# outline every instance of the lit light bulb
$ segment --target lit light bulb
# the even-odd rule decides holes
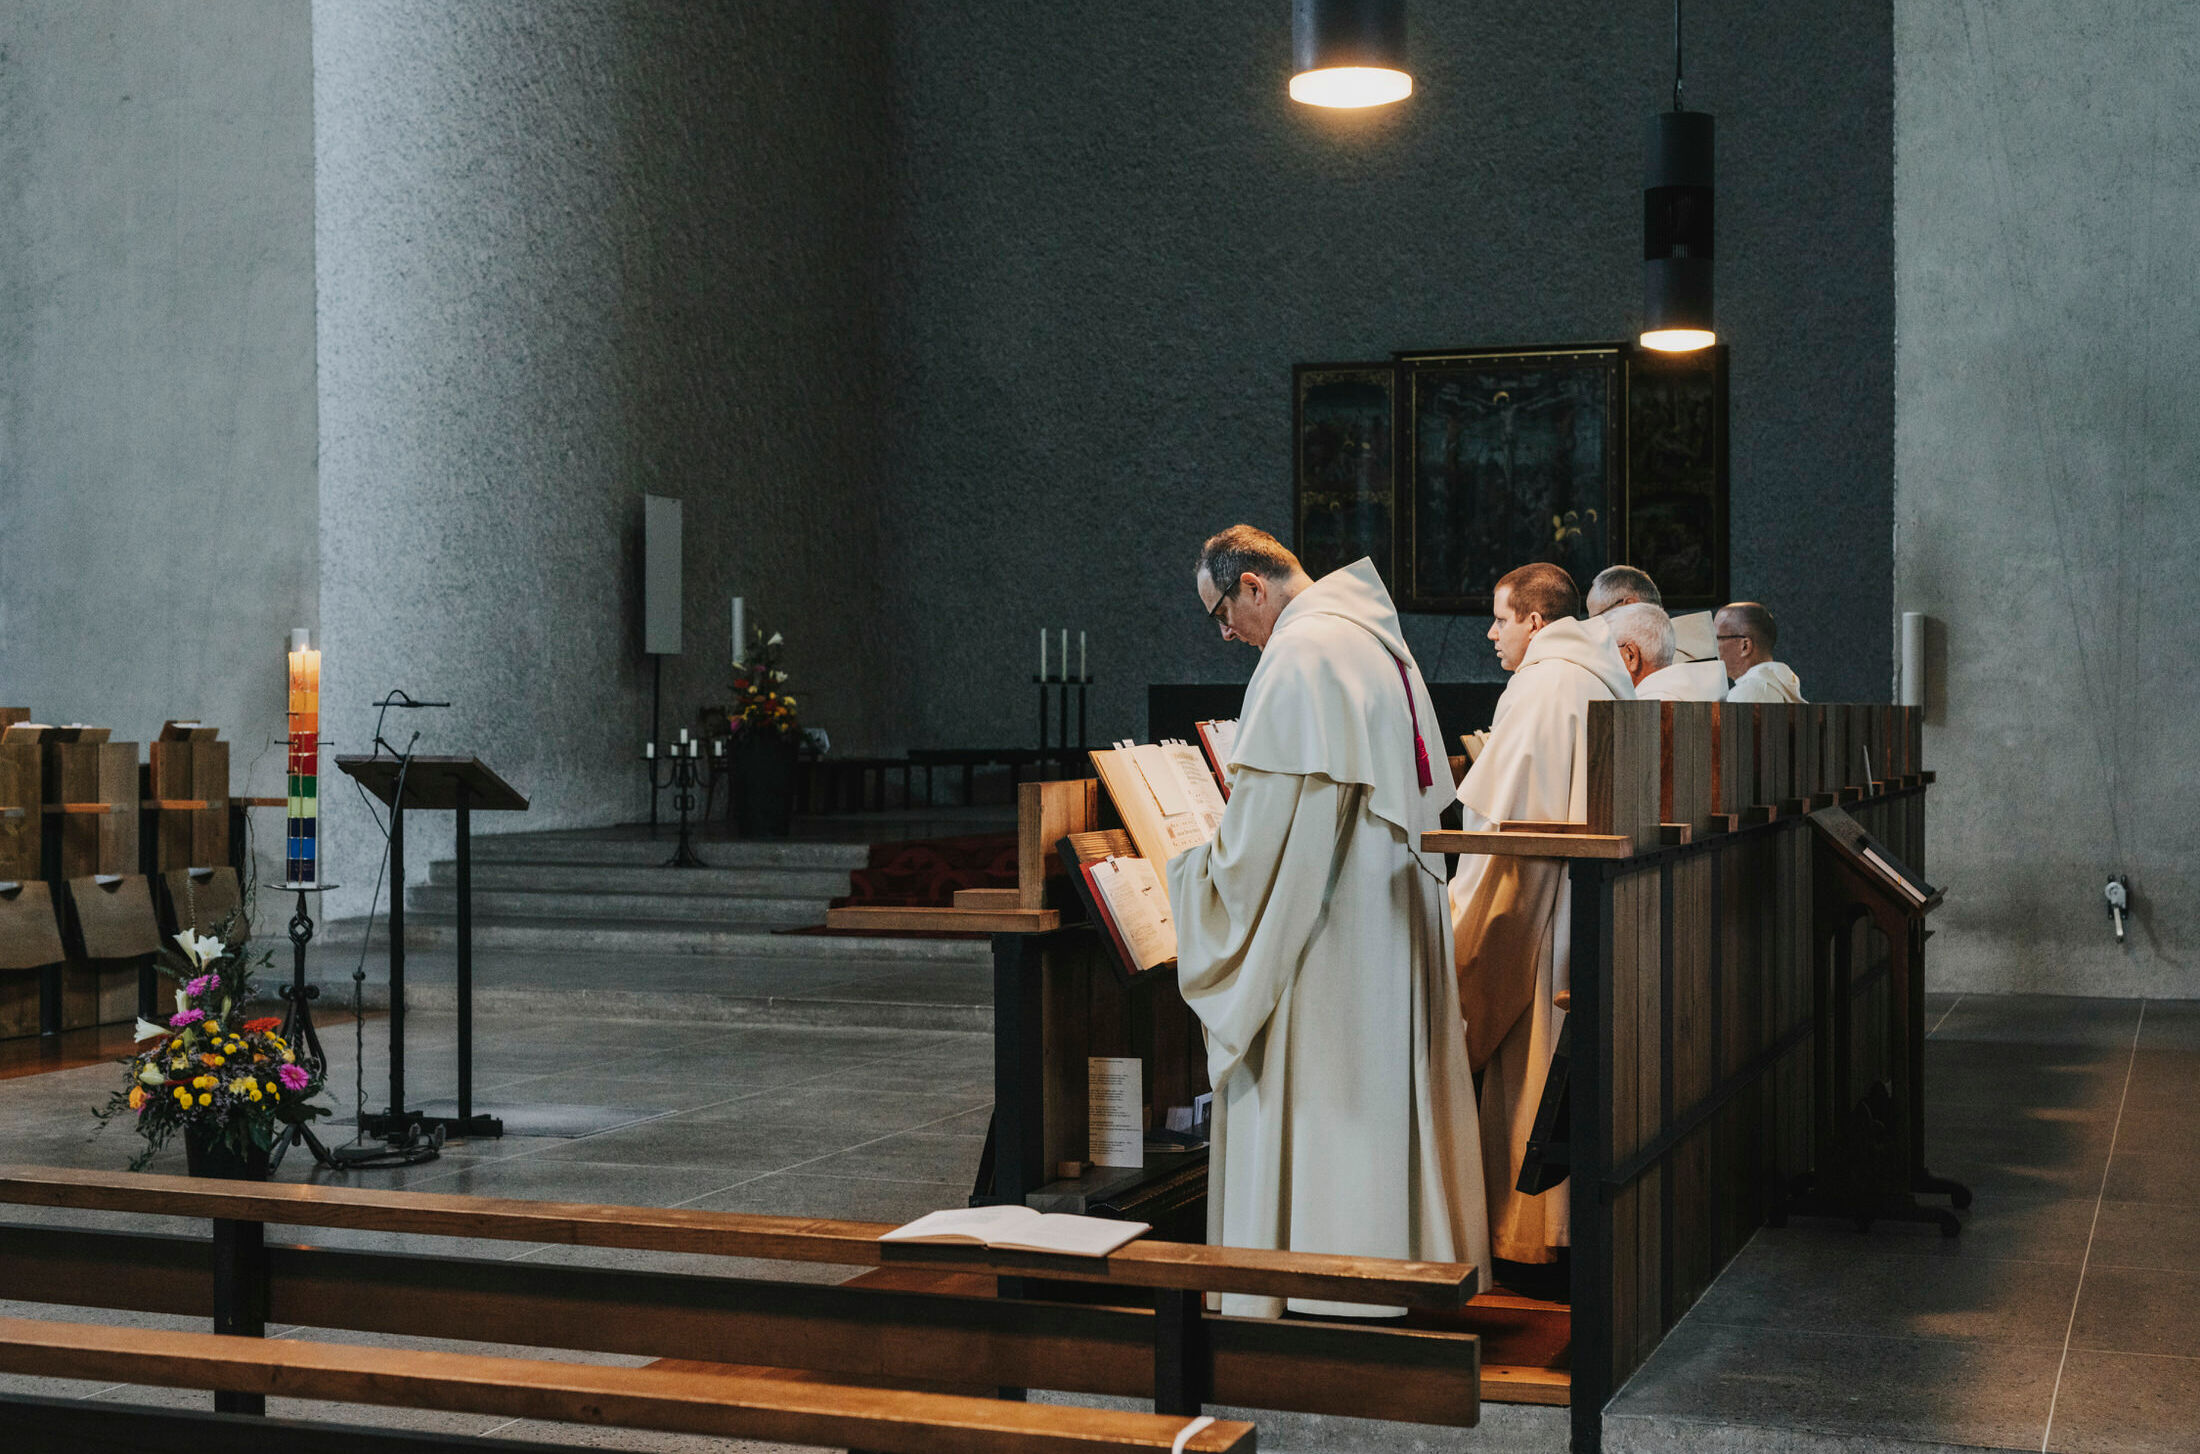
[[[1392,103],[1410,96],[1413,90],[1412,76],[1400,70],[1368,67],[1331,67],[1301,72],[1293,76],[1289,84],[1289,93],[1293,100],[1306,104],[1335,108],[1364,108]]]
[[[1639,341],[1644,348],[1668,352],[1683,352],[1701,349],[1715,345],[1718,339],[1714,332],[1702,329],[1680,328],[1648,331],[1640,334]]]

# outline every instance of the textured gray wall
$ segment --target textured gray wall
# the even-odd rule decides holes
[[[0,698],[49,720],[102,722],[141,742],[167,717],[201,717],[226,729],[237,786],[280,793],[283,755],[266,744],[284,731],[282,646],[287,627],[312,623],[315,592],[315,432],[310,32],[305,10],[282,0],[16,0],[0,5]]]
[[[880,5],[623,3],[322,3],[313,6],[320,303],[323,609],[329,654],[324,712],[342,750],[363,750],[372,732],[368,702],[392,686],[457,703],[451,712],[399,714],[395,727],[425,731],[421,751],[477,750],[535,801],[527,820],[483,821],[484,830],[630,821],[647,807],[635,758],[648,726],[650,678],[638,624],[640,494],[669,494],[685,501],[687,653],[665,669],[667,723],[726,693],[728,595],[746,594],[753,620],[787,633],[805,708],[853,747],[879,735],[886,669],[877,556],[887,28]],[[362,906],[380,844],[349,795],[333,795],[331,853]]]
[[[1951,892],[1933,947],[1933,978],[1942,987],[2189,996],[2199,994],[2200,762],[2192,728],[2200,718],[2200,526],[2191,507],[2200,460],[2200,351],[2193,275],[2200,195],[2190,139],[2200,132],[2200,9],[2178,0],[2074,8],[2044,0],[1904,0],[1897,6],[1898,514],[1896,601],[1946,622],[1944,689],[1928,728],[1927,756],[1939,772],[1930,851]],[[2114,946],[2101,890],[2110,871],[2129,872],[2139,914],[2129,947]]]
[[[1093,632],[1097,736],[1143,731],[1146,682],[1244,679],[1251,653],[1219,644],[1199,616],[1185,564],[1206,531],[1242,517],[1288,533],[1290,368],[1294,361],[1387,356],[1395,348],[1611,338],[1639,321],[1642,138],[1648,114],[1670,100],[1670,8],[1583,0],[1491,11],[1432,0],[1409,7],[1417,96],[1372,114],[1326,113],[1288,101],[1289,8],[1272,0],[1082,5],[974,2],[895,8],[893,530],[915,707],[909,737],[962,742],[1027,736],[1036,628],[1056,624]],[[1728,0],[1690,6],[1690,100],[1719,118],[1719,325],[1733,347],[1733,588],[1779,613],[1785,650],[1818,700],[1883,698],[1887,690],[1892,449],[1891,14],[1888,3],[1818,0],[1772,6]],[[1496,675],[1481,620],[1429,618],[1408,623],[1423,668],[1438,679]]]

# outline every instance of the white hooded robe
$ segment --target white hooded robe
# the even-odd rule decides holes
[[[1769,661],[1754,666],[1733,682],[1727,693],[1726,700],[1739,703],[1801,704],[1805,702],[1797,675],[1784,663]]]
[[[1485,1070],[1480,1093],[1481,1143],[1493,1255],[1513,1261],[1548,1264],[1570,1240],[1569,1185],[1530,1197],[1515,1190],[1563,1017],[1554,997],[1568,988],[1571,887],[1563,860],[1464,854],[1449,891],[1470,1051]],[[1586,719],[1589,701],[1633,699],[1632,683],[1608,634],[1569,617],[1544,626],[1531,640],[1495,711],[1490,739],[1458,789],[1465,829],[1484,832],[1507,820],[1583,822],[1587,809]]]
[[[1286,605],[1251,680],[1228,764],[1233,788],[1215,839],[1171,859],[1167,872],[1183,995],[1204,1025],[1214,1100],[1208,1192],[1209,1241],[1219,1245],[1473,1263],[1490,1270],[1472,1075],[1466,1063],[1444,906],[1442,858],[1419,851],[1421,833],[1439,827],[1449,785],[1431,700],[1401,633],[1395,606],[1368,560],[1318,580]],[[1226,1293],[1221,1310],[1238,1316],[1281,1316],[1283,1300]],[[1401,1310],[1291,1298],[1292,1311],[1375,1317]],[[1415,728],[1432,755],[1434,782],[1421,786]]]

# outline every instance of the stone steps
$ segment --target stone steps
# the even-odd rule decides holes
[[[853,960],[924,964],[990,964],[990,944],[984,939],[958,940],[849,935],[780,935],[755,925],[712,921],[646,921],[618,922],[552,917],[508,918],[477,914],[472,929],[476,951],[522,951],[538,953],[691,955],[813,961],[823,968]],[[455,920],[447,914],[407,914],[407,949],[443,949],[455,946]],[[358,947],[359,919],[327,924],[314,942],[319,948]],[[387,920],[378,916],[374,922],[372,945],[387,946]]]
[[[617,893],[824,900],[850,892],[849,870],[842,868],[723,865],[714,845],[707,855],[712,867],[670,870],[657,861],[646,864],[544,862],[523,860],[476,860],[471,871],[476,898],[490,890],[541,892]],[[455,886],[455,861],[441,858],[431,865],[430,885]]]
[[[477,926],[486,920],[581,919],[618,923],[703,922],[764,928],[789,928],[822,925],[829,902],[823,895],[791,898],[668,892],[597,892],[485,889],[477,883],[472,896]],[[456,886],[432,884],[410,888],[406,897],[408,915],[418,912],[453,916],[456,908]]]
[[[477,836],[471,845],[475,866],[512,863],[575,865],[622,865],[654,868],[663,865],[675,850],[676,838],[668,831],[655,839],[637,834],[575,831]],[[729,840],[697,843],[697,851],[713,868],[740,870],[776,869],[849,871],[867,865],[870,849],[866,843],[798,840]],[[700,870],[665,870],[669,872],[704,872]]]

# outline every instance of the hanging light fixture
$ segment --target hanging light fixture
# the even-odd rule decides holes
[[[1639,341],[1647,348],[1676,353],[1704,348],[1718,342],[1713,323],[1713,228],[1714,128],[1712,115],[1683,108],[1682,0],[1675,0],[1673,108],[1652,116],[1648,132],[1644,208],[1644,328]]]
[[[1389,104],[1411,95],[1414,84],[1406,69],[1404,0],[1293,0],[1294,73],[1289,86],[1290,97],[1301,103],[1336,108],[1357,108]]]

